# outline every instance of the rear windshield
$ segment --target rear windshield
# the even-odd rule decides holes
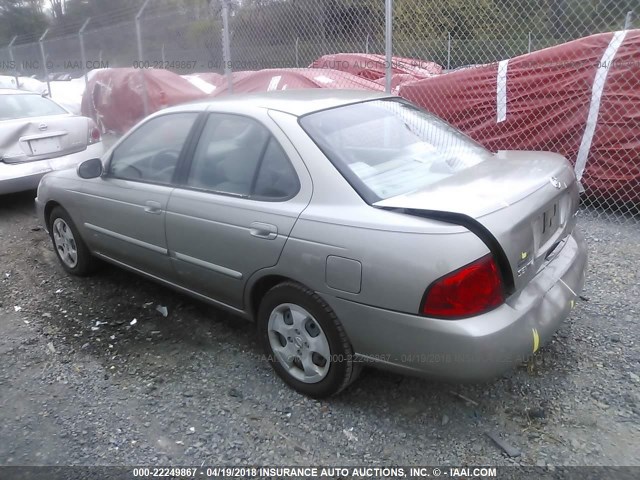
[[[0,96],[0,120],[6,120],[64,114],[68,113],[64,109],[52,101],[37,94],[4,94]]]
[[[385,99],[365,102],[331,109],[307,115],[299,121],[303,127],[330,160],[365,200],[370,203],[417,190],[492,158],[493,154],[458,130],[437,117],[421,110],[408,102],[397,99]]]

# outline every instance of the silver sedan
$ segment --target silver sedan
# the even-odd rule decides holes
[[[36,93],[11,89],[0,89],[0,195],[22,191],[35,189],[43,175],[49,172],[76,166],[83,161],[102,155],[104,151],[100,132],[92,120],[85,117],[74,115],[53,101]]]
[[[303,393],[318,398],[340,392],[355,379],[363,364],[457,382],[490,379],[532,355],[549,340],[572,309],[583,286],[587,258],[584,241],[575,228],[579,189],[573,171],[564,157],[547,152],[490,152],[438,118],[397,97],[350,91],[297,90],[235,97],[165,109],[142,121],[101,159],[89,160],[76,169],[49,174],[41,181],[36,202],[63,268],[73,275],[87,275],[100,258],[254,321],[267,358],[284,382]]]

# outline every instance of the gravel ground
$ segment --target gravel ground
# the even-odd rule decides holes
[[[640,306],[640,229],[636,222],[625,225],[583,216],[580,222],[589,242],[590,264],[584,302],[580,303],[553,341],[528,364],[487,385],[462,385],[438,383],[369,370],[342,395],[323,402],[307,399],[286,388],[261,358],[252,324],[108,265],[91,279],[69,278],[58,265],[48,239],[33,211],[33,193],[0,198],[0,465],[270,464],[421,465],[640,465],[637,447],[640,443]],[[523,453],[510,459],[484,433],[490,430]],[[169,313],[165,319],[155,308],[166,305]],[[454,391],[473,401],[467,402],[450,392]]]

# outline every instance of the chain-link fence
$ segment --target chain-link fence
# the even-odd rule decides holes
[[[120,13],[117,19],[90,19],[75,26],[14,39],[0,54],[15,67],[13,74],[42,77],[64,72],[80,78],[87,70],[108,67],[169,69],[177,74],[217,74],[222,83],[206,94],[292,88],[358,88],[394,92],[439,115],[492,150],[551,150],[565,155],[572,163],[584,187],[583,204],[598,215],[637,220],[640,201],[640,103],[640,35],[639,0],[449,0],[263,0],[153,1]]]
[[[137,41],[136,32],[136,23],[134,19],[131,19],[116,25],[103,26],[96,28],[91,28],[91,20],[87,29],[80,35],[79,33],[78,44],[81,39],[84,46],[86,61],[89,67],[100,68],[109,67],[113,68],[122,67],[131,67],[138,58],[136,46]]]

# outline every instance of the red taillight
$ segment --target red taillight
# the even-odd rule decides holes
[[[89,123],[89,136],[88,140],[89,140],[88,144],[93,144],[98,142],[101,141],[101,133],[100,131],[92,120]]]
[[[426,316],[450,319],[458,319],[478,315],[491,310],[504,303],[504,294],[501,276],[493,256],[489,254],[437,280],[427,289],[422,304],[421,313]]]

